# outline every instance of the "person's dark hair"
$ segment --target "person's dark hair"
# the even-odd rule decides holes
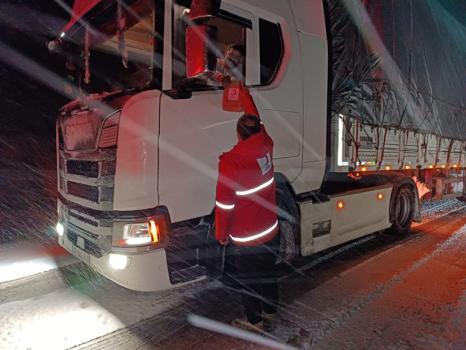
[[[237,125],[237,131],[241,139],[244,140],[248,139],[251,136],[260,132],[261,128],[260,120],[257,116],[245,114],[238,120]]]
[[[245,55],[245,47],[243,45],[239,44],[229,44],[226,48],[225,52],[232,48],[233,49],[237,51],[244,57]]]

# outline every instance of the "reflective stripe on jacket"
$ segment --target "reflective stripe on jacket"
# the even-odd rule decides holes
[[[264,243],[272,239],[278,231],[278,226],[275,193],[274,171],[272,162],[273,152],[273,142],[263,127],[260,132],[243,141],[239,141],[233,149],[220,156],[219,169],[219,175],[216,194],[216,239],[222,241],[230,237],[233,243],[239,245],[252,246]]]

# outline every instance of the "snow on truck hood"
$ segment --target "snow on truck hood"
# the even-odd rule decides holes
[[[121,109],[124,104],[133,94],[116,91],[111,93],[93,94],[70,102],[62,107],[58,121],[65,148],[69,151],[74,151],[95,149],[97,146],[98,138],[103,122],[108,116]]]

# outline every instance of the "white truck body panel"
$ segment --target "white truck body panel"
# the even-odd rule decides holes
[[[392,185],[384,185],[362,190],[351,191],[340,195],[331,196],[330,201],[321,203],[304,202],[300,203],[301,219],[301,253],[305,256],[363,236],[376,231],[388,228],[391,224],[388,218],[390,200],[392,193]],[[325,234],[316,234],[316,225],[329,220],[331,227],[330,231]],[[338,203],[343,203],[343,208],[338,207]],[[381,194],[381,199],[377,197]]]
[[[149,208],[153,208],[158,205],[157,180],[158,163],[157,138],[159,131],[158,120],[160,91],[150,90],[135,95],[125,104],[121,113],[118,140],[114,198],[113,210],[135,210]]]
[[[59,244],[67,250],[71,254],[75,256],[99,273],[114,282],[126,288],[143,292],[150,292],[164,290],[184,285],[180,284],[173,285],[170,280],[168,272],[166,253],[164,249],[159,249],[140,254],[128,255],[128,266],[124,269],[119,270],[109,267],[109,255],[98,258],[87,253],[77,247],[67,239],[65,235],[59,238]]]

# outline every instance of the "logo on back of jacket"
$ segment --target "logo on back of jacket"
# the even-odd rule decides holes
[[[256,160],[258,164],[261,169],[262,175],[264,175],[271,170],[272,166],[272,162],[271,157],[269,151],[265,156],[257,159]]]

